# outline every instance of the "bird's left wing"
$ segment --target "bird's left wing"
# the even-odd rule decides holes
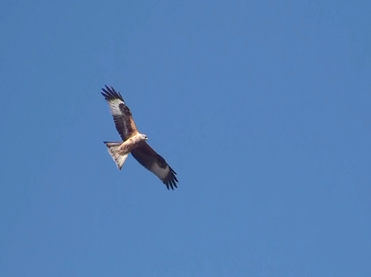
[[[128,138],[134,134],[138,133],[136,126],[133,119],[131,111],[124,101],[120,93],[115,91],[114,87],[109,87],[106,85],[102,90],[102,94],[109,105],[111,113],[113,117],[116,128],[124,142]]]
[[[158,154],[145,142],[140,146],[131,151],[131,153],[136,160],[143,166],[155,174],[165,184],[168,189],[170,188],[172,189],[177,188],[176,182],[178,182],[176,177],[176,173],[167,163],[163,157]]]

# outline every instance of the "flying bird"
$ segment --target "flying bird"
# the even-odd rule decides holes
[[[139,133],[134,121],[131,111],[123,99],[120,93],[115,91],[114,87],[109,87],[105,85],[101,92],[108,104],[117,130],[123,141],[119,142],[104,142],[108,149],[108,151],[120,171],[127,158],[129,153],[143,166],[147,169],[152,172],[165,184],[168,189],[173,189],[177,187],[177,182],[176,173],[167,163],[164,158],[155,152],[146,142],[148,138],[145,134]]]

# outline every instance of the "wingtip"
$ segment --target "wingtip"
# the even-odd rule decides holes
[[[112,86],[104,85],[104,88],[102,88],[101,94],[104,96],[105,100],[109,101],[110,100],[117,99],[117,98],[123,101],[124,101],[120,93],[115,90]]]
[[[166,186],[169,191],[171,189],[174,190],[174,188],[178,188],[176,181],[177,183],[178,181],[174,175],[173,178],[167,181],[162,182],[166,185]]]

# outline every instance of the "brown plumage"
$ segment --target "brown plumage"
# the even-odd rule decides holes
[[[127,157],[129,151],[139,163],[153,173],[165,184],[168,189],[173,189],[177,187],[177,182],[176,173],[167,163],[164,158],[155,152],[146,142],[147,136],[139,133],[135,124],[131,111],[123,99],[120,93],[115,91],[116,90],[112,87],[105,86],[102,90],[102,94],[109,105],[111,113],[113,117],[116,128],[121,137],[124,142],[105,142],[106,145],[110,154],[120,170]]]

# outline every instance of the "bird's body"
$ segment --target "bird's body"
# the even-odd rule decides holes
[[[130,152],[142,144],[148,139],[141,134],[138,134],[131,137],[122,143],[119,149],[121,151],[124,153],[126,153]]]
[[[122,155],[129,153],[133,150],[138,147],[146,141],[148,139],[144,136],[146,135],[141,134],[137,133],[139,134],[134,135],[123,142],[120,145],[118,149],[119,154],[123,154]]]
[[[173,189],[177,186],[176,182],[178,182],[175,171],[169,166],[163,158],[159,155],[147,144],[146,140],[148,139],[146,135],[139,133],[134,122],[131,111],[125,103],[120,93],[117,92],[111,87],[106,86],[103,90],[102,94],[108,103],[115,123],[116,128],[123,140],[122,142],[103,142],[106,144],[109,153],[115,162],[118,168],[121,169],[130,152],[136,160],[143,166],[152,172],[161,179],[162,182],[169,188]]]

